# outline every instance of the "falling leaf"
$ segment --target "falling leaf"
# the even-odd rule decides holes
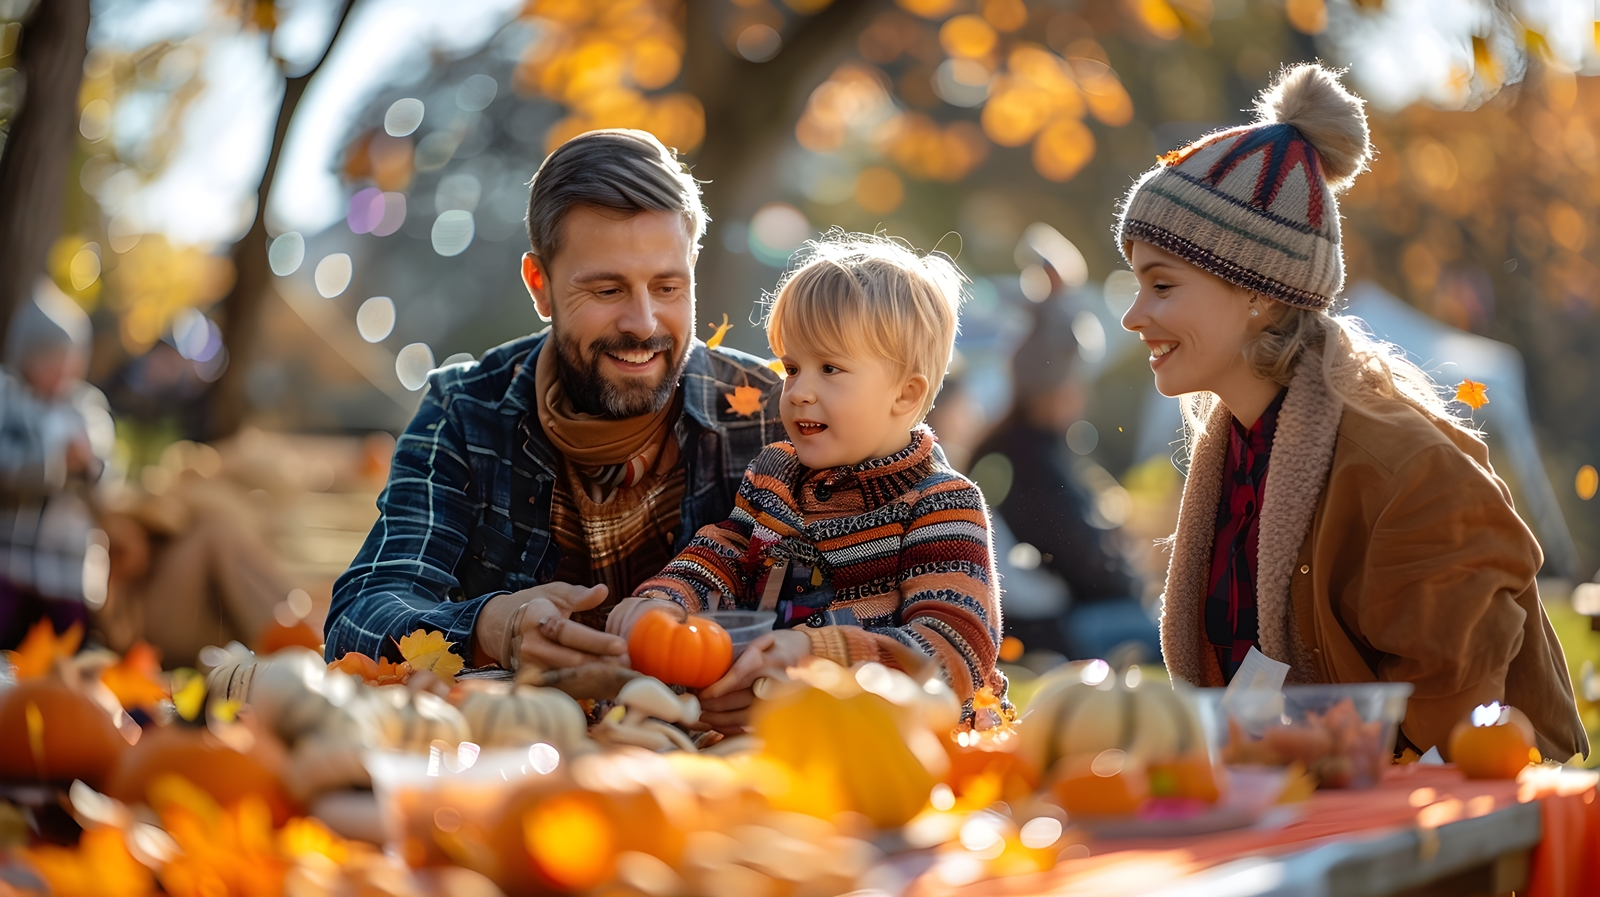
[[[782,377],[787,378],[787,370],[785,365],[781,359],[770,359],[765,366],[774,371]]]
[[[104,669],[100,678],[125,709],[149,708],[168,697],[168,689],[161,680],[161,671],[158,651],[146,642],[140,641],[131,647],[119,662]]]
[[[400,652],[413,671],[429,671],[448,684],[455,684],[455,674],[464,667],[463,658],[451,652],[454,643],[447,641],[442,633],[437,631],[426,632],[420,629],[399,640]]]
[[[75,621],[64,633],[57,635],[50,620],[45,617],[33,625],[16,651],[4,652],[14,668],[16,679],[32,678],[44,675],[52,669],[57,659],[70,658],[75,654],[82,640],[83,628],[81,623]]]
[[[724,312],[722,324],[718,325],[713,323],[708,323],[707,326],[715,328],[713,335],[707,339],[706,344],[707,348],[713,349],[720,346],[726,334],[733,326],[728,319],[728,315]]]
[[[1468,379],[1464,379],[1456,388],[1455,398],[1475,411],[1489,403],[1487,395],[1487,388],[1485,384]]]
[[[726,397],[730,410],[742,416],[749,417],[761,410],[763,397],[760,389],[750,386],[738,386]]]

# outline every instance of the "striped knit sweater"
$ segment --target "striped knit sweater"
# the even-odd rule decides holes
[[[934,456],[935,437],[926,426],[915,429],[910,446],[891,456],[831,470],[810,470],[799,463],[792,443],[780,442],[763,449],[746,471],[731,519],[704,527],[660,575],[640,585],[637,595],[673,600],[692,612],[711,607],[754,609],[774,600],[767,579],[787,565],[812,570],[809,582],[832,592],[830,600],[800,629],[811,638],[813,653],[845,665],[868,660],[911,671],[931,662],[965,703],[984,685],[1003,697],[1007,683],[995,666],[1002,623],[986,504],[977,487]],[[861,625],[816,625],[842,616]]]

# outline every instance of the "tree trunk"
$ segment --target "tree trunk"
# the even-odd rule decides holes
[[[746,254],[733,253],[724,247],[721,236],[729,222],[747,221],[762,203],[781,198],[773,189],[785,180],[777,170],[790,143],[793,128],[812,90],[854,51],[854,37],[888,4],[885,0],[835,0],[827,9],[799,21],[785,37],[781,52],[770,62],[755,64],[738,57],[724,46],[714,3],[690,0],[685,30],[688,40],[686,86],[705,106],[706,138],[694,156],[694,175],[705,181],[703,197],[714,222],[697,264],[697,289],[701,322],[719,320],[722,312],[739,325],[727,335],[728,345],[764,354],[768,351],[764,337],[747,325],[761,290],[772,288],[777,273]]]
[[[356,0],[344,0],[323,56],[305,73],[286,78],[267,160],[258,186],[255,216],[250,231],[234,245],[231,253],[236,281],[220,303],[222,343],[229,355],[226,369],[207,395],[207,436],[214,441],[237,432],[250,409],[245,386],[257,345],[261,312],[271,281],[266,220],[268,203],[290,125],[308,85],[334,50]]]
[[[40,0],[30,18],[23,25],[17,70],[24,80],[24,98],[0,157],[0,346],[4,345],[6,332],[16,307],[29,296],[37,278],[44,272],[49,249],[59,235],[62,213],[63,184],[76,137],[79,91],[86,54],[90,12],[90,0]]]

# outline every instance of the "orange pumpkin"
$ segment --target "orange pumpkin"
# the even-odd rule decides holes
[[[656,609],[645,614],[636,622],[629,638],[629,654],[633,669],[669,684],[697,688],[709,686],[722,677],[733,664],[732,639],[720,625],[705,618],[690,616],[680,620],[666,609]]]
[[[1220,792],[1215,779],[1214,769],[1207,755],[1199,754],[1150,765],[1148,771],[1151,795],[1157,797],[1182,798],[1214,803],[1220,798]]]
[[[349,674],[369,682],[375,680],[378,676],[379,670],[378,663],[370,657],[360,652],[348,652],[328,664],[328,669]]]
[[[128,745],[105,710],[54,674],[20,680],[14,687],[0,691],[0,780],[69,782],[78,778],[97,788],[102,787]]]
[[[1469,779],[1513,779],[1525,767],[1540,760],[1531,723],[1520,710],[1495,703],[1478,707],[1453,730],[1449,743],[1451,760]]]
[[[1136,813],[1149,794],[1149,778],[1144,766],[1134,757],[1119,750],[1105,750],[1092,758],[1081,756],[1065,758],[1057,764],[1049,788],[1057,803],[1070,814],[1093,816],[1118,816]]]
[[[246,754],[226,745],[206,728],[175,724],[147,730],[136,745],[124,753],[111,782],[110,795],[128,803],[145,803],[151,785],[164,774],[175,774],[188,780],[226,808],[251,795],[261,798],[271,810],[275,824],[282,825],[292,814],[293,803],[276,770],[282,763],[263,734],[255,737],[255,746]]]
[[[960,732],[946,734],[941,740],[950,761],[950,771],[943,779],[957,796],[964,796],[971,792],[993,790],[995,799],[1017,801],[1036,790],[1039,779],[1038,771],[1030,767],[1016,752],[1020,740],[1013,734],[1003,740],[985,737],[986,733]]]
[[[323,638],[302,619],[289,626],[284,625],[275,618],[268,622],[258,637],[257,654],[270,655],[290,647],[305,647],[320,653],[323,647]]]

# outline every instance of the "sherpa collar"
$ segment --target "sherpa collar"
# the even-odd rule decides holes
[[[1325,387],[1319,363],[1301,363],[1292,379],[1279,414],[1262,501],[1257,569],[1258,643],[1263,654],[1291,665],[1290,682],[1315,681],[1314,667],[1293,623],[1290,590],[1296,559],[1310,527],[1331,467],[1343,406]],[[1203,642],[1203,608],[1209,579],[1217,504],[1221,495],[1222,475],[1232,424],[1230,411],[1218,402],[1192,455],[1171,550],[1161,625],[1162,655],[1172,677],[1202,686],[1216,684],[1208,673],[1216,662]]]

